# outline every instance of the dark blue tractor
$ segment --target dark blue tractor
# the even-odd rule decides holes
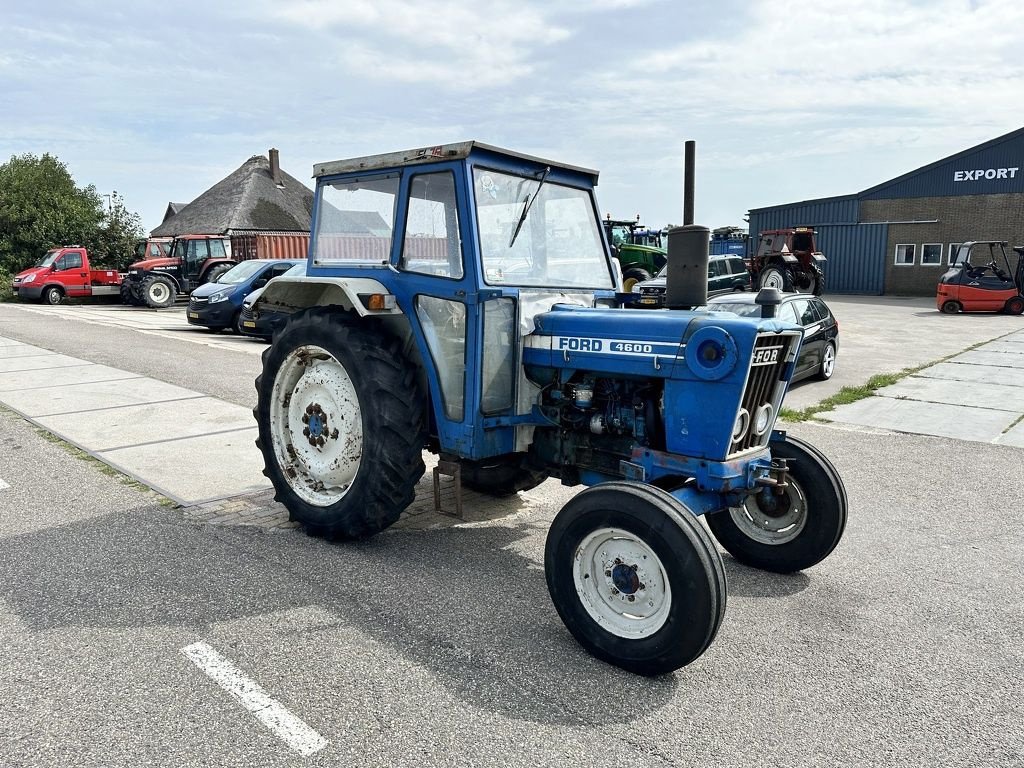
[[[260,447],[278,498],[309,533],[332,538],[368,537],[391,525],[412,501],[427,449],[458,470],[464,485],[489,494],[506,495],[534,487],[550,476],[585,488],[559,511],[550,529],[544,557],[550,597],[568,629],[590,653],[641,675],[670,672],[699,657],[715,637],[726,605],[726,578],[714,538],[740,562],[771,571],[790,572],[815,565],[836,547],[845,525],[847,505],[843,484],[830,462],[810,445],[774,429],[797,356],[802,331],[773,317],[776,291],[764,290],[762,318],[744,318],[692,308],[652,312],[620,308],[621,277],[608,253],[594,192],[598,173],[471,142],[314,165],[317,187],[307,276],[274,279],[255,303],[290,316],[264,355],[256,412]],[[669,234],[670,306],[700,306],[706,286],[708,231],[692,226]]]

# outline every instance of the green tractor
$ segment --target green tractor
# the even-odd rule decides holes
[[[668,259],[663,234],[660,230],[651,230],[640,224],[639,214],[635,220],[613,220],[608,213],[603,223],[607,240],[613,256],[619,263],[623,274],[623,289],[627,294],[636,283],[646,281],[657,275]]]

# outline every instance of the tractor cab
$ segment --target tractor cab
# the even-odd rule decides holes
[[[948,270],[939,279],[936,296],[936,308],[949,315],[961,312],[990,311],[1017,314],[1024,312],[1024,260],[1021,256],[1024,247],[1013,248],[1017,255],[1016,265],[1012,266],[1006,250],[1008,245],[1007,241],[968,241],[959,247]]]

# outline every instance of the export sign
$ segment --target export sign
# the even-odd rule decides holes
[[[1020,167],[1013,167],[1011,168],[997,168],[966,170],[959,170],[954,172],[954,182],[1002,179],[1014,179]]]

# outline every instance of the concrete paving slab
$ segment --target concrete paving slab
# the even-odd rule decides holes
[[[1001,410],[1019,414],[1024,413],[1024,394],[1019,387],[1014,386],[977,382],[967,382],[936,378],[912,376],[876,391],[876,395],[884,397]]]
[[[15,346],[15,345],[0,346],[0,359],[7,359],[33,356],[54,355],[54,352],[41,348],[23,344]]]
[[[220,435],[211,435],[174,440],[152,445],[99,452],[97,457],[131,476],[143,478],[146,484],[180,504],[189,505],[269,488],[271,483],[262,475],[262,455],[254,445],[258,430],[251,428]]]
[[[53,353],[47,353],[43,350],[43,354],[29,356],[5,358],[0,358],[0,372],[13,372],[87,365],[92,364],[87,361],[74,357]]]
[[[942,362],[917,372],[915,377],[946,379],[964,382],[982,382],[1019,387],[1024,387],[1024,370],[1008,367]]]
[[[1024,421],[1016,425],[1001,435],[995,442],[1006,445],[1024,448]]]
[[[10,347],[25,346],[29,346],[22,342],[11,339],[0,337],[0,349]]]
[[[186,402],[178,401],[135,405],[36,418],[37,423],[63,438],[96,452],[102,452],[124,447],[142,445],[193,436],[210,435],[251,428],[255,423],[250,409],[209,397],[199,397]]]
[[[900,432],[932,435],[979,442],[993,442],[1018,418],[1018,414],[996,410],[882,397],[872,397],[820,414],[820,418],[831,421],[887,429]]]
[[[58,383],[62,385],[72,385],[88,382],[142,378],[135,374],[107,366],[95,364],[84,364],[57,369],[41,369],[25,371],[0,372],[0,393],[44,387],[51,387]],[[0,400],[5,400],[5,394]]]
[[[1024,343],[1007,340],[998,340],[980,346],[971,351],[992,352],[1017,355],[1024,355]]]
[[[968,351],[951,359],[950,362],[977,364],[1001,367],[1024,368],[1024,356],[1012,353],[984,351],[978,349]]]
[[[30,417],[39,417],[67,413],[80,413],[100,409],[199,398],[203,397],[200,393],[153,379],[139,377],[125,380],[103,381],[35,388],[4,393],[1,399],[11,407]]]

